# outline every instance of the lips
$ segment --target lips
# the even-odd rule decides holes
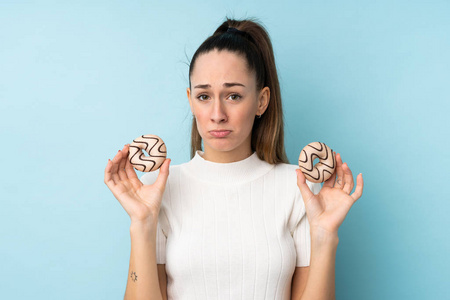
[[[210,134],[215,137],[221,138],[225,137],[231,133],[231,131],[229,130],[212,130],[214,131],[210,131]]]

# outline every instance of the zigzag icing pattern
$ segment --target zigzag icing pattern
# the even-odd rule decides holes
[[[335,156],[332,149],[325,144],[320,142],[312,142],[302,149],[299,158],[299,166],[306,178],[308,180],[316,183],[323,182],[329,179],[334,172],[336,167],[336,163]],[[316,157],[319,158],[319,162],[315,165],[313,165],[314,160]]]
[[[167,153],[165,145],[162,139],[155,135],[143,135],[133,140],[129,147],[129,159],[134,168],[140,171],[145,172],[149,172],[154,171],[160,168],[164,161]],[[142,150],[144,150],[150,155],[148,156],[145,155]]]

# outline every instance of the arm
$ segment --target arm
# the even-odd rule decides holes
[[[291,298],[289,299],[297,300],[301,299],[301,297],[305,288],[306,284],[309,274],[309,266],[305,267],[296,267],[293,275],[291,287]]]
[[[162,300],[156,262],[156,237],[158,221],[158,217],[165,188],[169,172],[170,158],[165,160],[155,181],[151,184],[144,185],[137,176],[128,158],[129,146],[127,143],[123,149],[118,151],[113,160],[109,159],[105,170],[104,182],[131,218],[130,234],[131,238],[131,249],[128,278],[124,299],[130,300],[141,299],[151,299]]]
[[[160,289],[156,259],[156,236],[157,224],[132,223],[130,227],[131,243],[131,249],[129,269],[127,284],[124,298],[125,300],[144,299],[163,299]]]
[[[337,246],[339,242],[338,235],[338,228],[341,225],[353,204],[361,197],[363,189],[364,183],[361,172],[357,177],[357,184],[353,195],[351,192],[354,186],[354,182],[352,172],[346,163],[343,163],[339,153],[336,156],[336,170],[329,179],[325,181],[318,194],[314,194],[306,183],[306,179],[300,169],[297,169],[297,184],[300,189],[305,206],[308,219],[310,225],[311,245],[311,251],[310,268],[305,289],[300,298],[302,300],[328,300],[335,299],[335,261]]]
[[[320,232],[314,232],[312,229],[311,234],[311,261],[304,291],[301,295],[297,294],[291,298],[293,299],[308,300],[335,300],[335,260],[337,247],[339,240],[337,235]],[[293,292],[297,289],[293,288]]]
[[[336,235],[335,237],[329,236],[322,236],[322,238],[316,234],[312,234],[311,238],[312,242],[311,259],[311,263],[309,267],[296,267],[292,280],[291,297],[292,300],[310,299],[335,299],[335,256],[338,240]],[[310,293],[315,293],[313,298]],[[318,292],[324,292],[319,295]]]

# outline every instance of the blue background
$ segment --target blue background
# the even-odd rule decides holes
[[[258,17],[268,30],[273,42],[284,102],[286,146],[291,163],[296,164],[301,149],[310,142],[321,140],[340,153],[355,175],[362,172],[365,182],[364,193],[351,209],[339,231],[340,242],[336,260],[336,299],[450,299],[446,288],[450,277],[450,206],[448,193],[450,84],[450,1],[293,1],[289,2],[228,0],[222,1],[91,1],[0,1],[0,119],[2,172],[0,179],[0,290],[4,299],[122,299],[126,284],[130,255],[129,217],[103,182],[105,164],[126,143],[143,134],[156,134],[164,138],[173,165],[189,161],[190,110],[186,96],[188,62],[201,42],[211,34],[225,17]]]

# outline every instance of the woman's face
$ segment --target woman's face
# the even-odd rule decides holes
[[[197,128],[204,144],[204,158],[215,162],[229,162],[244,159],[251,154],[251,132],[256,115],[263,114],[268,104],[271,95],[268,86],[257,92],[256,87],[256,77],[254,72],[249,72],[246,65],[246,61],[243,57],[232,52],[214,50],[197,57],[190,79],[192,90],[187,89],[187,94],[192,112],[196,118]]]

